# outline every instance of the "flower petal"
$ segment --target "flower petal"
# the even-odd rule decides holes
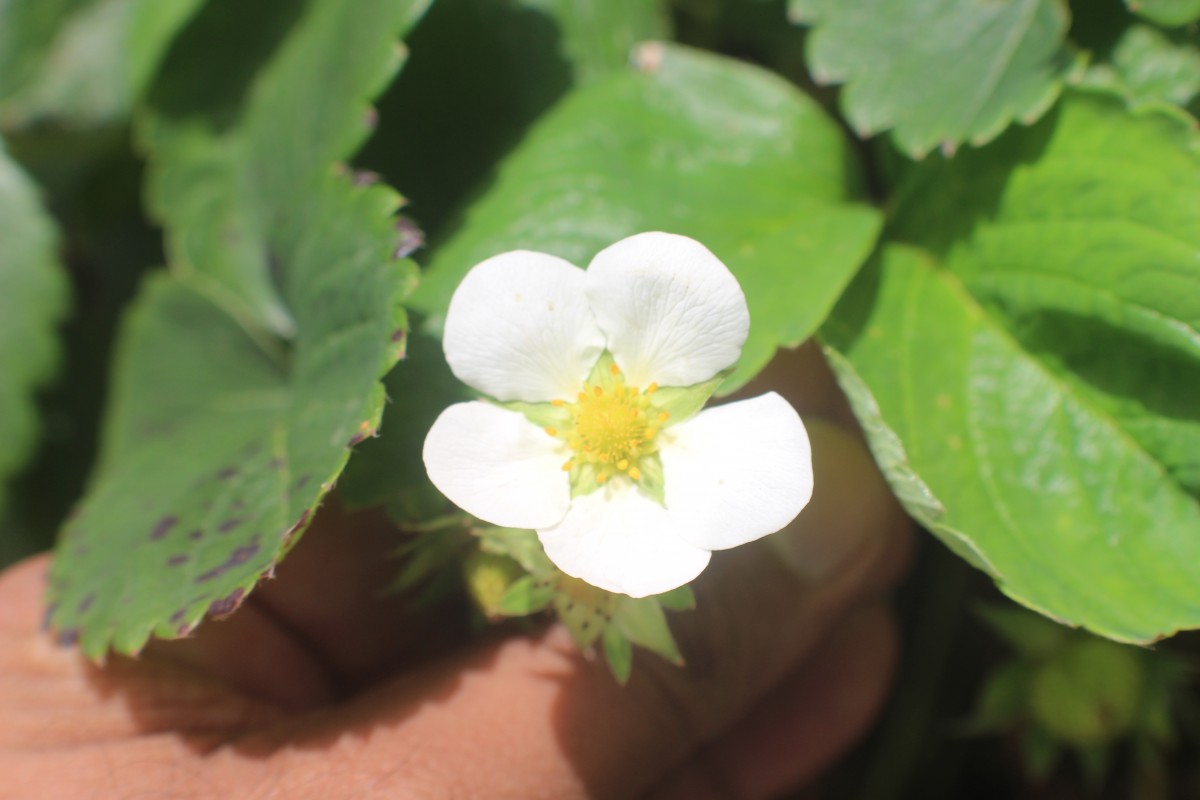
[[[455,375],[466,384],[501,401],[543,402],[573,397],[604,349],[605,339],[594,319],[584,292],[585,272],[562,259],[546,254],[527,251],[512,251],[490,258],[473,267],[456,290],[449,305],[443,342],[446,359]]]
[[[636,598],[669,591],[694,579],[709,563],[710,553],[685,541],[673,516],[630,484],[622,481],[613,483],[595,492],[574,498],[565,518],[554,527],[537,531],[547,556],[564,572],[608,591],[627,594]]]
[[[468,402],[451,405],[438,417],[425,440],[423,456],[427,472],[432,482],[447,498],[472,515],[501,526],[531,528],[553,525],[562,519],[570,503],[569,477],[561,468],[567,456],[562,445],[520,414],[482,402]]]
[[[660,448],[665,484],[665,502],[672,516],[683,524],[683,537],[696,546],[714,550],[738,546],[778,530],[788,524],[810,500],[813,488],[811,452],[807,432],[795,409],[776,393],[766,395],[704,410],[695,417],[663,432]]]
[[[663,386],[689,386],[709,379],[735,362],[748,335],[749,315],[744,295],[734,276],[706,247],[688,237],[652,231],[623,239],[597,254],[587,269],[586,295],[615,360],[633,386],[644,386],[654,381]]]

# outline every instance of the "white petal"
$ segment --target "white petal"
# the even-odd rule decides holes
[[[455,375],[466,384],[501,401],[541,402],[574,397],[604,348],[605,340],[588,306],[584,290],[585,273],[565,260],[550,255],[527,251],[511,251],[483,261],[469,272],[452,296],[445,325],[443,344],[446,358]]]
[[[565,518],[555,527],[537,531],[547,556],[564,572],[608,591],[642,597],[671,590],[692,580],[704,569],[711,557],[708,551],[690,544],[681,537],[677,521],[662,507],[628,483],[614,483],[590,494],[574,498]]]
[[[438,417],[425,440],[423,457],[430,480],[447,498],[472,515],[501,526],[531,528],[553,525],[562,519],[570,502],[569,477],[561,468],[568,456],[563,445],[521,415],[483,402],[469,402],[451,405]]]
[[[663,386],[689,386],[707,380],[736,361],[749,331],[749,316],[744,295],[734,276],[706,247],[687,237],[652,231],[623,239],[597,254],[587,269],[586,294],[616,362],[632,385],[644,386],[654,381]]]
[[[810,500],[813,487],[811,452],[807,433],[795,409],[778,394],[769,393],[762,396],[704,410],[696,416],[660,434],[666,504],[673,517],[682,521],[686,538],[695,545],[714,550],[735,547],[781,529],[791,521]]]

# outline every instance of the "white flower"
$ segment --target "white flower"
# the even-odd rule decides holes
[[[797,412],[775,392],[694,413],[737,358],[748,333],[749,317],[742,289],[727,268],[698,241],[656,231],[626,238],[597,254],[585,272],[558,257],[524,250],[500,254],[473,267],[451,300],[444,333],[445,356],[457,378],[498,402],[465,402],[445,409],[424,442],[424,459],[431,481],[451,500],[472,515],[500,526],[535,529],[548,556],[562,571],[601,588],[638,597],[664,592],[689,582],[705,568],[713,551],[737,546],[781,529],[801,511],[812,495],[812,476],[809,440]]]

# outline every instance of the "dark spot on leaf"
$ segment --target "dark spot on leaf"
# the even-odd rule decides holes
[[[207,581],[217,577],[233,567],[244,563],[251,559],[258,551],[260,546],[256,543],[252,543],[238,548],[233,552],[225,562],[203,573],[196,578],[197,583]]]
[[[86,613],[93,604],[96,598],[95,593],[90,593],[81,600],[77,608],[77,613],[81,615]]]
[[[236,467],[228,467],[220,470],[215,474],[218,479],[226,480],[234,477],[238,475],[239,471]]]
[[[219,525],[218,530],[221,533],[227,533],[242,524],[247,519],[244,517],[237,517],[224,521]]]
[[[204,534],[203,530],[199,529],[195,529],[188,534],[188,538],[193,541],[199,541],[203,538]]]
[[[80,636],[80,632],[79,628],[70,628],[58,632],[57,637],[57,641],[60,646],[67,647],[73,646],[78,643]]]
[[[162,518],[157,522],[150,535],[150,540],[154,541],[161,540],[179,520],[178,516],[170,515]]]
[[[405,330],[402,328],[398,328],[393,331],[391,338],[391,340],[394,344],[403,340],[405,336]]]
[[[311,477],[310,475],[306,474],[299,477],[294,484],[294,490],[300,490],[307,484]]]
[[[172,556],[167,559],[166,564],[169,566],[178,566],[188,562],[189,560],[189,556],[185,554],[178,554]]]
[[[169,620],[171,624],[175,624],[176,625],[182,621],[186,613],[187,609],[186,608],[180,609],[173,613]]]
[[[229,615],[239,607],[245,595],[244,589],[238,588],[227,596],[214,602],[210,607],[208,612],[211,616],[220,617]]]
[[[244,508],[245,504],[242,499],[238,498],[233,501],[231,505],[231,509],[238,510]]]
[[[590,626],[590,620],[583,620],[580,626],[580,631],[587,631]]]
[[[177,632],[178,637],[186,637],[195,629],[196,625],[194,624],[183,624],[178,627]]]
[[[272,469],[279,469],[284,467],[286,463],[285,459],[281,457],[273,457],[268,463],[268,467]]]
[[[425,245],[425,239],[424,234],[414,221],[407,217],[401,216],[396,219],[395,228],[397,235],[397,241],[393,253],[393,258],[398,260],[407,257]]]
[[[41,627],[43,631],[48,631],[51,626],[51,620],[57,609],[58,605],[57,603],[50,603],[47,607],[44,613]]]

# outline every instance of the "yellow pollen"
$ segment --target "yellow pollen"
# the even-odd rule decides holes
[[[555,399],[550,402],[552,406],[561,408],[565,405],[563,400],[559,399]]]
[[[670,417],[669,412],[665,411],[661,411],[658,417],[660,421],[664,422]]]
[[[571,471],[574,467],[574,460],[569,460],[562,465],[562,470],[567,472]]]
[[[652,383],[646,387],[645,392],[647,395],[652,394],[657,391],[658,387],[657,383]]]
[[[573,452],[573,459],[563,468],[569,472],[579,466],[592,465],[596,483],[601,485],[616,476],[638,481],[643,476],[642,461],[656,453],[655,436],[668,414],[651,405],[649,395],[658,387],[652,384],[643,392],[626,384],[620,369],[611,363],[608,370],[612,376],[605,375],[603,385],[587,382],[578,394],[578,402],[565,404],[570,416],[569,423],[545,430],[552,436],[561,436]]]

